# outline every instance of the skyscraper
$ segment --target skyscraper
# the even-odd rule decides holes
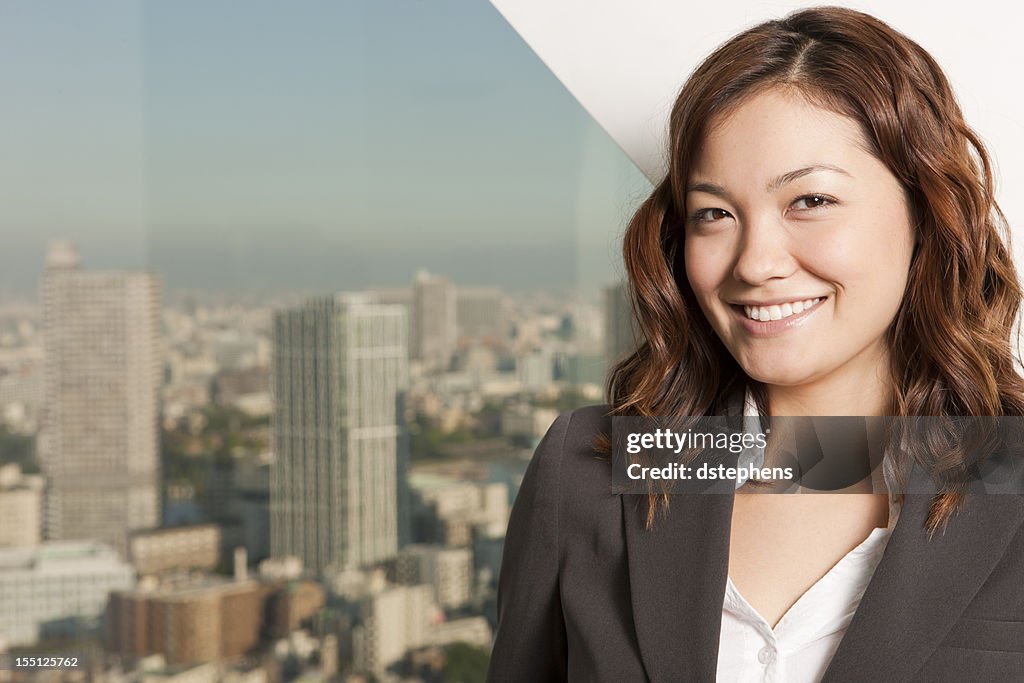
[[[504,298],[500,290],[494,287],[459,287],[456,291],[456,321],[459,334],[477,337],[495,336],[500,337],[504,335],[505,315],[505,305]]]
[[[403,401],[408,379],[407,314],[404,306],[378,303],[367,294],[346,293],[311,300],[299,308],[276,312],[274,319],[273,390],[275,407],[273,424],[276,458],[271,474],[271,553],[272,557],[298,556],[309,570],[319,570],[329,566],[356,568],[394,557],[405,540],[407,510],[405,488],[407,448],[403,426]]]
[[[411,358],[422,362],[425,367],[433,369],[447,369],[450,358],[456,344],[456,290],[454,284],[447,278],[421,270],[416,274],[413,292],[411,335]]]
[[[82,270],[73,244],[55,241],[49,249],[42,289],[44,341],[44,405],[38,442],[39,459],[45,477],[44,532],[48,539],[95,539],[110,543],[124,554],[128,531],[159,526],[161,516],[158,397],[161,372],[159,283],[154,275],[142,272]]]

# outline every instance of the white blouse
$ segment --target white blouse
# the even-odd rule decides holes
[[[774,629],[742,596],[730,578],[727,584],[722,615],[722,624],[716,680],[731,683],[762,682],[807,683],[820,681],[850,622],[884,549],[891,532],[886,528],[876,528],[862,543],[845,556],[824,576],[811,586],[783,616]]]
[[[847,554],[793,604],[774,628],[744,599],[730,577],[728,581],[724,598],[716,680],[734,683],[817,683],[822,677],[851,621],[899,516],[900,506],[890,491],[888,528],[875,528],[865,540]],[[749,392],[744,411],[746,417],[757,417],[757,412]],[[885,459],[882,470],[887,485],[893,480],[892,463]]]

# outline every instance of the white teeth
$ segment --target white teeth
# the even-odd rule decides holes
[[[810,308],[822,300],[822,297],[799,301],[789,302],[780,305],[760,306],[744,306],[744,311],[746,316],[751,319],[760,321],[777,320],[783,319],[802,312]]]

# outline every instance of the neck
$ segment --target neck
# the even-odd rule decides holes
[[[885,414],[889,408],[888,404],[891,387],[888,358],[884,356],[880,362],[873,363],[867,368],[844,368],[810,382],[795,386],[767,385],[767,391],[769,414],[779,416],[877,416]]]

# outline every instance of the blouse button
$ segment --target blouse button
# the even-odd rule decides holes
[[[776,649],[769,645],[760,649],[758,653],[758,661],[763,664],[769,664],[774,662],[776,657]]]

